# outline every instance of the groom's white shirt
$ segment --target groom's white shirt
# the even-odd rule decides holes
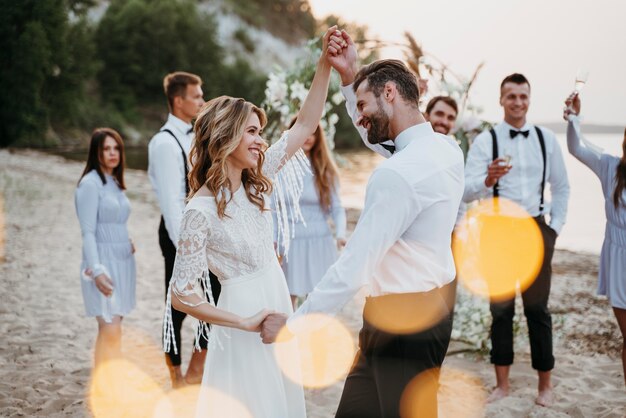
[[[349,301],[360,288],[368,284],[372,296],[401,293],[424,292],[441,287],[451,282],[456,275],[451,249],[451,236],[464,188],[463,154],[457,144],[450,138],[434,132],[429,122],[409,127],[395,138],[396,152],[374,170],[367,185],[364,208],[353,234],[337,262],[333,264],[304,303],[289,319],[288,326],[292,332],[298,332],[294,319],[302,315],[315,312],[335,314]],[[356,99],[349,85],[344,91],[351,116],[355,119],[356,111]],[[363,129],[358,129],[367,144],[367,132]]]

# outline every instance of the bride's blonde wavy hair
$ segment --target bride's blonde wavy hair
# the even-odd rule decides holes
[[[243,137],[248,119],[253,112],[258,116],[262,129],[268,121],[264,111],[251,103],[243,99],[226,96],[221,96],[207,102],[201,109],[194,125],[195,140],[190,152],[190,159],[192,167],[189,173],[190,196],[194,195],[204,184],[215,198],[219,219],[225,216],[226,207],[232,196],[229,192],[224,194],[224,190],[230,190],[231,185],[227,173],[227,159],[235,150]],[[251,169],[244,169],[242,175],[242,185],[249,200],[263,211],[265,207],[264,194],[272,192],[272,184],[270,179],[262,174],[262,166],[266,155],[261,151],[256,167]]]

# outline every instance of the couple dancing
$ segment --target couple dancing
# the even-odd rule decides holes
[[[438,375],[450,339],[455,271],[449,241],[463,190],[463,156],[455,142],[433,131],[418,110],[419,94],[415,77],[399,60],[380,60],[357,71],[357,52],[349,35],[333,26],[324,35],[322,52],[310,90],[294,125],[268,150],[260,135],[266,120],[263,111],[245,100],[222,96],[205,104],[194,125],[195,139],[191,152],[190,197],[184,213],[175,265],[167,302],[200,320],[197,334],[211,332],[202,385],[234,397],[256,418],[294,418],[306,416],[302,386],[289,380],[278,368],[271,345],[283,326],[297,336],[300,331],[290,319],[315,312],[336,313],[363,286],[370,284],[371,290],[364,312],[387,305],[414,318],[433,314],[419,311],[422,306],[441,313],[435,324],[406,334],[390,334],[365,320],[360,335],[360,350],[345,385],[336,417],[395,417],[406,411],[420,411],[421,416],[437,416],[436,396]],[[296,313],[292,314],[289,292],[273,249],[272,220],[268,200],[282,170],[318,126],[326,98],[332,66],[340,74],[348,109],[364,141],[388,158],[374,171],[368,185],[363,213],[351,239],[341,256]],[[235,414],[210,391],[201,391],[197,412],[197,417],[227,417]],[[219,277],[223,289],[217,306],[213,303],[208,276],[209,269]],[[405,387],[418,375],[422,383],[411,401],[400,403]],[[291,345],[291,360],[296,367],[299,361],[295,338],[278,344]],[[164,324],[166,346],[174,341],[167,316]],[[392,138],[394,145],[379,145]]]

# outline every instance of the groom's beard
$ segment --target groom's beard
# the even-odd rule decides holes
[[[371,144],[377,144],[389,140],[389,117],[380,106],[375,114],[368,118],[370,124],[370,128],[368,131],[368,142]]]

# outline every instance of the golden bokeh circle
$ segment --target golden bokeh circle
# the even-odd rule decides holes
[[[195,418],[197,414],[198,399],[206,400],[212,411],[211,416],[246,418],[252,418],[250,411],[238,400],[214,388],[200,385],[189,385],[182,388],[172,391],[161,397],[155,405],[151,418]]]
[[[413,378],[407,385],[402,394],[400,402],[401,417],[406,418],[417,418],[427,416],[433,416],[436,408],[440,416],[449,417],[477,418],[485,416],[485,406],[487,397],[485,388],[481,379],[468,372],[445,365],[442,369],[434,368],[423,371]],[[436,404],[432,402],[435,396],[437,400]]]
[[[532,284],[540,270],[544,253],[542,234],[537,222],[523,209],[512,201],[500,197],[483,201],[469,210],[461,223],[456,228],[452,245],[458,278],[468,290],[475,294],[489,298],[494,301],[500,301],[510,299],[515,296],[516,290],[524,291]]]
[[[420,373],[416,376],[408,383],[403,392],[400,401],[400,416],[404,418],[413,418],[437,416],[438,407],[437,402],[432,402],[432,398],[436,399],[439,386],[438,382],[440,372],[440,368],[431,368]]]
[[[484,383],[481,378],[469,371],[450,366],[446,364],[442,368],[439,382],[438,399],[439,416],[446,417],[481,418],[485,416],[485,409],[487,398],[487,391]]]
[[[455,296],[455,285],[451,284],[427,293],[415,293],[393,294],[369,298],[364,308],[364,319],[378,329],[393,334],[412,334],[430,329],[448,317],[454,304]]]
[[[348,373],[353,361],[355,352],[355,346],[353,338],[347,328],[335,318],[325,315],[316,313],[293,318],[294,329],[302,330],[295,339],[286,327],[281,330],[274,346],[275,358],[284,374],[291,380],[308,388],[319,388],[329,386],[344,378]]]
[[[132,418],[151,417],[153,408],[159,398],[163,396],[163,392],[155,380],[132,363],[126,360],[120,359],[105,362],[97,367],[93,373],[89,389],[89,405],[94,418],[121,418],[125,417]]]

